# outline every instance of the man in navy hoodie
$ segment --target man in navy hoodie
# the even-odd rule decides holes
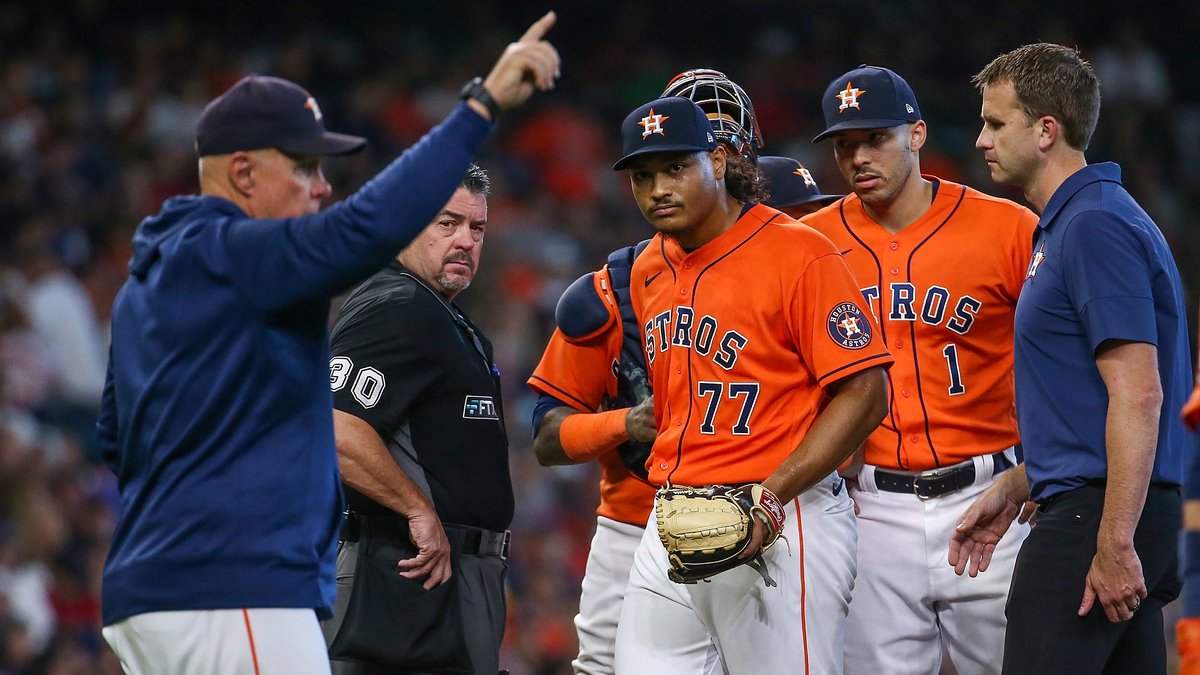
[[[129,278],[113,306],[111,354],[98,427],[104,459],[118,476],[123,508],[105,568],[102,595],[104,634],[130,675],[255,673],[328,674],[330,670],[318,619],[329,618],[335,591],[335,551],[343,504],[333,432],[327,324],[330,298],[378,270],[419,234],[455,191],[499,111],[522,103],[536,89],[549,90],[558,74],[558,54],[542,37],[556,19],[550,12],[507,48],[485,81],[478,77],[463,88],[463,102],[437,127],[350,198],[320,213],[320,202],[330,194],[318,157],[356,152],[366,140],[325,131],[318,103],[298,85],[278,78],[249,76],[208,105],[197,128],[201,195],[173,198],[137,228]]]

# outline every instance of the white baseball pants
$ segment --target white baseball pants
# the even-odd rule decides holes
[[[598,515],[596,532],[592,540],[582,585],[578,616],[574,619],[579,643],[579,655],[571,664],[576,675],[612,675],[614,671],[614,658],[617,627],[635,552],[646,528],[617,521]]]
[[[865,465],[851,494],[861,509],[858,518],[858,576],[847,622],[845,671],[847,675],[936,675],[940,669],[944,643],[960,675],[998,675],[1001,671],[1006,623],[1005,606],[1017,554],[1030,526],[1013,524],[994,551],[989,569],[976,577],[958,576],[948,564],[949,541],[958,519],[994,480],[991,456],[974,457],[976,480],[970,488],[924,501],[913,494],[883,492],[876,489],[873,466]]]
[[[758,572],[748,566],[739,566],[698,584],[675,584],[667,579],[668,561],[653,514],[637,550],[617,632],[616,675],[695,675],[723,667],[729,675],[761,675],[765,673],[797,673],[803,675],[842,675],[844,625],[855,577],[856,534],[853,507],[842,480],[834,473],[786,505],[785,542],[782,538],[763,556],[777,587],[767,587]]]
[[[330,664],[323,636],[314,610],[283,608],[233,609],[154,612],[135,615],[103,628],[103,636],[119,658],[127,675],[330,675]]]

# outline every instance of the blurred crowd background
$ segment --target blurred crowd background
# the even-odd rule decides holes
[[[506,44],[547,8],[542,2],[332,3],[161,2],[50,1],[0,3],[0,675],[116,675],[121,669],[99,638],[99,584],[117,503],[114,477],[95,458],[93,428],[105,372],[110,306],[126,275],[132,230],[167,197],[197,191],[194,126],[204,105],[246,73],[274,74],[300,82],[318,99],[331,129],[370,137],[369,151],[325,164],[337,198],[347,196],[454,107],[462,83],[485,72]],[[997,53],[1039,39],[1079,46],[1102,81],[1103,111],[1087,158],[1120,162],[1126,184],[1171,241],[1194,307],[1200,275],[1200,52],[1190,40],[1200,29],[1200,3],[1008,2],[1004,3],[874,2],[797,3],[621,0],[595,4],[563,1],[551,38],[564,56],[558,89],[507,116],[479,159],[494,181],[481,274],[459,302],[494,341],[505,390],[513,476],[518,494],[504,663],[515,675],[560,675],[575,654],[574,615],[598,498],[596,466],[543,469],[533,459],[529,421],[534,398],[524,384],[553,328],[554,303],[570,281],[602,264],[607,252],[653,234],[634,206],[624,177],[609,170],[619,151],[618,127],[626,112],[657,95],[675,73],[693,67],[718,68],[743,85],[755,102],[769,154],[792,155],[813,171],[826,194],[846,191],[828,146],[809,143],[822,128],[819,98],[830,80],[863,62],[893,68],[911,82],[930,128],[930,141],[921,154],[923,171],[1020,200],[993,185],[977,149],[979,99],[968,79]]]

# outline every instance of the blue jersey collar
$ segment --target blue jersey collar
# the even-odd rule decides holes
[[[1085,187],[1093,183],[1106,181],[1121,184],[1121,171],[1120,166],[1113,162],[1105,162],[1086,166],[1070,176],[1061,184],[1052,196],[1040,218],[1038,224],[1039,228],[1046,229],[1050,227],[1059,213],[1074,196]]]

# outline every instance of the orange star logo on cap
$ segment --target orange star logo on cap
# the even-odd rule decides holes
[[[642,135],[643,139],[647,138],[650,134],[655,133],[666,136],[661,123],[669,118],[669,116],[655,114],[653,108],[651,108],[648,115],[641,120],[638,124],[644,127],[644,131]]]
[[[816,187],[816,182],[809,170],[802,166],[800,168],[792,173],[799,176],[804,180],[805,187]]]
[[[851,108],[861,109],[857,99],[858,97],[866,92],[857,88],[852,88],[852,83],[848,81],[845,89],[836,95],[841,101],[839,108],[839,113],[847,108]]]

